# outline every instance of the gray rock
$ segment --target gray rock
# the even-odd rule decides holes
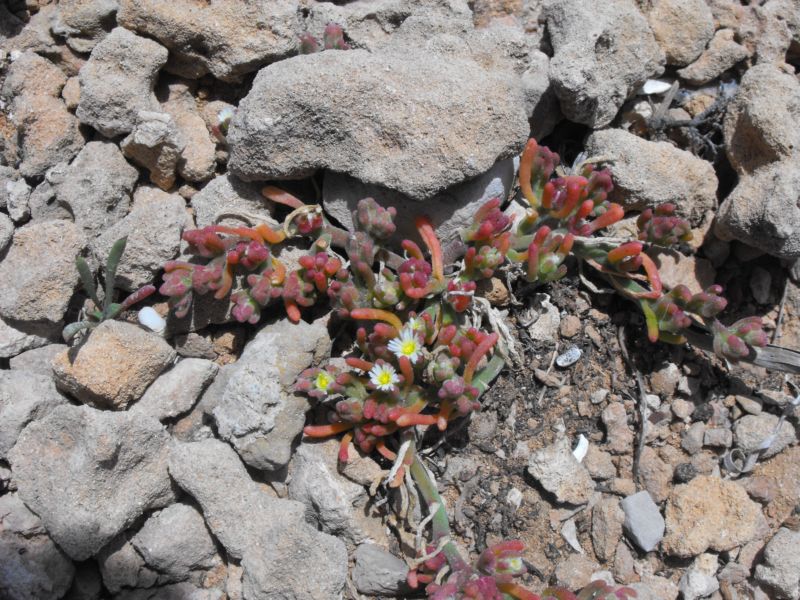
[[[341,4],[325,3],[315,3],[309,6],[309,13],[305,23],[306,32],[320,40],[328,23],[337,23],[343,27],[348,42],[352,47],[375,51],[391,43],[398,36],[408,34],[406,30],[410,29],[409,20],[413,21],[414,34],[423,40],[437,34],[446,33],[454,36],[469,33],[476,34],[472,23],[473,15],[466,1],[462,0],[373,0],[367,3],[358,2]]]
[[[178,582],[188,578],[191,571],[206,570],[220,563],[215,545],[206,527],[201,514],[194,508],[188,505],[176,503],[150,516],[136,535],[131,538],[131,543],[143,558],[148,566],[162,574],[158,582]]]
[[[712,12],[704,0],[655,0],[647,6],[647,18],[656,40],[665,52],[667,65],[685,66],[699,57],[714,34],[714,21]]]
[[[776,427],[779,421],[778,417],[769,413],[763,412],[757,415],[746,415],[735,422],[733,431],[737,447],[747,454],[761,450],[763,443],[774,435],[771,445],[761,455],[764,459],[776,455],[798,439],[793,425],[788,421],[784,421],[776,432]]]
[[[159,574],[145,564],[144,560],[131,543],[125,533],[121,533],[100,550],[97,556],[97,560],[105,587],[112,593],[116,593],[127,587],[150,587],[156,584]]]
[[[123,590],[113,598],[116,600],[226,600],[233,597],[228,596],[221,590],[217,588],[208,588],[199,587],[189,582],[180,582],[180,583],[158,586],[146,589],[140,589]]]
[[[9,364],[11,370],[21,370],[32,372],[52,378],[52,361],[55,356],[67,348],[65,344],[48,344],[41,347],[27,350],[10,359]]]
[[[194,358],[185,358],[179,362],[171,369],[160,376],[145,392],[141,399],[130,409],[132,414],[145,414],[162,421],[176,417],[191,410],[204,390],[214,378],[220,368],[209,360]]]
[[[7,192],[6,187],[7,183],[15,181],[20,178],[19,172],[14,168],[0,164],[0,209],[6,208],[8,192]]]
[[[129,164],[114,143],[95,141],[87,144],[63,173],[63,177],[55,185],[58,202],[69,208],[76,222],[90,238],[98,235],[125,216],[130,208],[130,195],[138,176],[136,168]]]
[[[360,526],[357,513],[362,511],[368,499],[365,488],[344,477],[338,473],[338,457],[339,441],[334,439],[316,443],[302,443],[295,452],[289,470],[289,498],[304,503],[308,509],[306,513],[321,530],[345,541],[351,548],[367,540],[368,535]]]
[[[84,406],[62,405],[26,428],[9,454],[9,458],[21,498],[41,517],[47,530],[60,547],[74,560],[83,560],[94,554],[120,532],[129,526],[146,511],[166,505],[174,498],[167,472],[169,436],[161,424],[153,419],[121,413],[103,412]]]
[[[741,61],[751,56],[749,50],[735,41],[735,32],[731,29],[719,29],[714,35],[707,48],[698,59],[682,69],[678,70],[678,75],[687,82],[693,85],[702,85],[715,79]]]
[[[53,362],[53,371],[56,385],[81,401],[103,408],[124,409],[132,402],[140,398],[148,387],[168,365],[174,361],[176,353],[164,339],[133,324],[120,321],[106,320],[92,330],[85,342],[57,356]]]
[[[707,446],[721,448],[729,448],[733,442],[733,435],[730,429],[721,427],[714,427],[704,430],[703,446]]]
[[[607,129],[592,133],[586,143],[587,152],[592,156],[607,156],[615,159],[611,165],[614,187],[610,199],[628,208],[642,209],[669,202],[676,205],[680,215],[698,223],[708,211],[716,208],[717,177],[711,164],[666,142],[657,142],[645,140],[621,129]],[[680,179],[673,176],[677,172],[681,173]]]
[[[58,202],[55,187],[47,178],[49,174],[57,172],[60,178],[66,170],[67,163],[60,163],[45,173],[45,180],[32,190],[28,203],[32,221],[63,220],[72,220],[72,214],[66,207]]]
[[[794,531],[782,526],[768,543],[764,551],[764,563],[756,566],[755,573],[755,578],[774,592],[777,599],[794,600],[800,597],[800,555],[797,551],[798,544],[800,544],[800,532]]]
[[[0,358],[6,358],[13,357],[26,351],[43,346],[49,343],[48,339],[36,333],[27,332],[10,325],[0,317]],[[15,323],[18,327],[22,324]]]
[[[8,452],[15,444],[19,435],[28,424],[42,418],[57,406],[68,402],[56,389],[51,377],[28,371],[0,371],[0,459],[5,459]]]
[[[180,156],[187,143],[170,115],[162,112],[140,111],[136,117],[136,125],[129,135],[120,143],[123,154],[137,164],[147,169],[150,173],[150,180],[156,185],[165,191],[170,189],[175,183],[175,173]]]
[[[704,553],[695,558],[693,563],[680,579],[679,586],[682,596],[686,600],[694,600],[709,596],[718,590],[720,586],[716,576],[717,568],[718,568],[716,555]]]
[[[408,569],[406,562],[373,543],[365,543],[358,546],[354,554],[355,564],[352,574],[353,581],[358,591],[363,594],[378,596],[384,595],[397,596],[411,592],[406,581]]]
[[[26,507],[16,494],[7,494],[0,497],[0,580],[0,590],[5,598],[16,600],[57,600],[63,597],[70,586],[75,569],[71,561],[47,535],[40,519]]]
[[[77,564],[71,588],[68,593],[63,600],[101,600],[102,588],[102,578],[97,565],[94,561]]]
[[[763,166],[751,174],[741,176],[738,184],[721,205],[715,216],[714,234],[724,241],[737,240],[778,257],[793,258],[800,256],[800,207],[796,204],[800,194],[800,171],[795,157]],[[753,197],[759,197],[759,202],[752,202]]]
[[[184,228],[191,227],[191,219],[186,211],[185,201],[178,194],[168,194],[154,187],[142,186],[136,189],[132,208],[129,214],[108,228],[90,244],[90,248],[99,264],[104,264],[112,246],[118,240],[127,235],[126,248],[117,270],[117,287],[129,291],[133,291],[147,284],[153,283],[158,273],[163,267],[164,263],[177,257],[180,251],[181,237]]]
[[[268,3],[252,3],[242,0],[215,0],[199,5],[191,0],[179,0],[167,3],[156,0],[120,0],[120,8],[117,17],[119,24],[159,41],[171,51],[167,70],[186,78],[198,78],[210,72],[216,78],[226,82],[238,81],[244,74],[255,71],[262,66],[295,53],[298,47],[299,19],[297,0],[274,0]]]
[[[505,159],[497,163],[486,173],[466,182],[457,185],[436,196],[422,205],[405,195],[380,186],[365,184],[348,175],[329,173],[325,176],[323,190],[323,203],[325,210],[348,230],[353,230],[354,226],[352,215],[361,199],[371,197],[384,207],[393,206],[398,210],[395,220],[397,227],[396,240],[419,238],[413,220],[421,213],[430,217],[439,238],[444,243],[459,240],[461,231],[472,224],[475,212],[484,204],[493,198],[506,199],[515,181],[515,171],[512,159]]]
[[[62,320],[79,279],[74,261],[76,256],[85,246],[85,238],[77,226],[67,221],[48,221],[39,223],[32,223],[16,230],[12,244],[0,264],[0,281],[4,282],[0,296],[0,314],[4,319],[25,322],[42,322],[54,324]]]
[[[606,440],[607,450],[613,454],[626,454],[632,451],[633,443],[633,432],[629,429],[627,412],[622,402],[615,401],[610,403],[602,410],[601,417],[607,433]]]
[[[14,181],[10,181],[6,183],[7,200],[7,208],[9,216],[14,222],[18,224],[27,220],[30,215],[29,200],[31,189],[24,179]]]
[[[723,123],[726,153],[732,165],[740,174],[753,172],[767,164],[797,155],[800,150],[800,127],[796,126],[800,119],[800,81],[773,64],[759,64],[749,69],[744,75],[734,99],[729,103]]]
[[[612,560],[623,532],[624,513],[620,507],[620,501],[614,497],[605,497],[592,507],[591,533],[592,545],[598,559],[604,562]]]
[[[554,54],[550,62],[550,77],[561,104],[561,110],[568,119],[596,128],[603,127],[611,122],[622,105],[647,79],[662,74],[665,57],[646,21],[632,0],[614,0],[597,4],[589,0],[550,0],[543,6]]]
[[[219,433],[224,440],[229,441],[247,464],[259,469],[274,470],[285,466],[291,457],[291,445],[302,429],[309,405],[306,398],[291,391],[296,379],[302,371],[325,358],[330,351],[330,340],[327,330],[327,318],[310,324],[302,321],[296,325],[284,318],[265,325],[246,347],[233,369],[220,402],[212,411]]]
[[[696,422],[683,432],[681,443],[681,447],[688,453],[692,455],[697,454],[702,449],[704,442],[706,425],[702,422]]]
[[[80,99],[76,114],[80,121],[95,128],[107,138],[130,132],[135,126],[137,114],[141,111],[158,111],[158,104],[153,91],[156,75],[168,59],[168,50],[152,40],[138,36],[123,27],[117,27],[94,48],[89,59],[80,71]]]
[[[196,442],[175,444],[171,452],[169,471],[175,482],[199,503],[209,529],[234,559],[241,559],[253,545],[262,526],[268,530],[279,527],[302,523],[305,509],[302,503],[274,498],[261,489],[250,478],[240,459],[228,445],[214,438]]]
[[[637,546],[647,553],[654,550],[664,536],[665,528],[665,521],[658,508],[647,491],[643,491],[627,497],[620,503],[625,514],[624,529]]]
[[[207,525],[230,555],[242,561],[244,597],[280,597],[289,600],[308,598],[334,598],[341,593],[347,573],[347,557],[344,542],[317,531],[303,520],[304,508],[301,503],[270,497],[251,480],[240,460],[232,449],[220,441],[210,439],[199,442],[174,445],[170,459],[170,474],[181,487],[196,499],[202,508]]]
[[[4,213],[0,213],[0,257],[11,242],[13,238],[14,228],[14,224],[10,218]]]
[[[585,467],[579,463],[572,453],[569,442],[565,437],[561,437],[553,444],[537,451],[532,454],[528,463],[528,472],[548,491],[554,494],[558,502],[579,505],[587,502],[594,490],[594,483]]]
[[[84,140],[78,128],[79,122],[67,109],[60,97],[61,90],[66,82],[66,78],[61,69],[45,58],[29,51],[22,54],[10,67],[3,89],[5,95],[10,101],[13,120],[17,127],[19,144],[20,172],[24,177],[37,177],[43,175],[47,169],[62,161],[70,161],[84,145]]]
[[[177,166],[178,172],[184,179],[194,182],[200,182],[210,180],[214,175],[216,164],[216,144],[212,138],[203,118],[198,110],[196,101],[188,85],[178,80],[165,84],[167,99],[162,104],[162,109],[171,116],[179,132],[180,137],[186,142],[181,154]],[[159,94],[163,93],[160,88]]]
[[[259,219],[269,222],[272,215],[272,202],[267,200],[260,192],[261,185],[242,181],[227,172],[217,176],[191,198],[191,205],[194,211],[196,226],[200,228],[217,223],[241,225],[243,219],[222,218],[225,213],[237,213],[250,214]]]
[[[51,19],[51,30],[55,35],[66,38],[66,43],[70,48],[79,53],[89,53],[107,34],[114,25],[118,4],[117,0],[69,0],[58,3],[58,9]]]
[[[407,47],[373,54],[359,50],[322,52],[288,59],[264,68],[258,75],[248,96],[242,100],[227,135],[231,150],[229,165],[233,173],[246,180],[302,178],[321,168],[348,174],[364,182],[381,185],[420,200],[430,198],[442,190],[485,172],[499,159],[509,157],[519,151],[529,132],[520,83],[504,72],[492,73],[470,58],[437,53],[418,48]]]

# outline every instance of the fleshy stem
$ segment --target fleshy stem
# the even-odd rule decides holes
[[[442,499],[435,484],[430,477],[428,471],[420,461],[413,444],[407,452],[413,453],[413,461],[410,466],[410,473],[429,508],[436,506],[431,522],[432,534],[432,545],[438,546],[441,540],[450,538],[449,519]],[[442,551],[452,571],[467,569],[468,565],[459,552],[454,542],[448,540],[444,545]]]

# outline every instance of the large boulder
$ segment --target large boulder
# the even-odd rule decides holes
[[[11,246],[0,262],[0,281],[4,282],[0,292],[0,316],[9,321],[34,322],[57,324],[62,320],[79,280],[74,260],[86,243],[84,235],[76,225],[68,221],[33,222],[16,230]]]
[[[218,79],[229,82],[239,80],[243,75],[296,52],[299,44],[299,9],[297,0],[272,0],[268,2],[252,2],[245,0],[211,0],[199,3],[194,0],[174,0],[166,3],[161,0],[120,0],[117,18],[120,25],[157,40],[171,51],[167,69],[183,77],[198,78],[209,73]]]
[[[0,371],[0,459],[5,459],[8,452],[15,444],[19,435],[28,424],[44,417],[57,406],[67,403],[67,399],[57,391],[51,377],[25,370]]]
[[[42,520],[46,529],[59,546],[74,560],[85,560],[94,554],[119,533],[131,525],[146,511],[167,505],[174,499],[167,468],[170,439],[164,427],[154,419],[115,412],[101,411],[85,406],[63,405],[54,409],[44,418],[29,425],[21,434],[9,457],[20,497]]]
[[[81,401],[103,408],[125,409],[129,403],[140,398],[145,390],[176,357],[176,353],[162,338],[135,325],[121,321],[107,320],[95,327],[84,344],[62,351],[53,361],[53,371],[57,385]]]
[[[18,600],[57,600],[64,597],[71,584],[75,570],[71,560],[63,552],[48,536],[40,518],[26,507],[17,494],[6,494],[0,498],[0,590],[3,598]]]
[[[663,72],[665,57],[644,17],[633,0],[612,0],[597,3],[592,0],[550,0],[545,3],[544,10],[554,54],[550,62],[550,76],[563,113],[568,119],[596,128],[603,127],[611,122],[626,99],[634,93],[647,79]]]
[[[242,101],[229,129],[231,172],[246,180],[301,178],[323,168],[350,175],[362,181],[377,184],[419,200],[427,199],[443,189],[488,171],[498,159],[509,157],[520,150],[529,130],[520,80],[485,68],[472,58],[429,51],[411,45],[374,53],[359,50],[331,51],[296,57],[266,67],[257,76],[249,94]]]
[[[139,174],[135,167],[128,163],[115,143],[101,141],[91,141],[83,148],[74,161],[67,166],[59,165],[48,174],[52,181],[58,203],[68,208],[76,222],[90,238],[100,234],[126,215],[130,209],[131,193]]]
[[[117,27],[94,48],[89,60],[79,72],[80,98],[76,114],[82,123],[90,125],[107,137],[113,137],[130,132],[135,127],[138,111],[157,111],[159,106],[153,91],[157,74],[167,61],[168,50],[151,39],[138,36],[125,28]]]
[[[234,451],[226,443],[210,439],[199,442],[175,445],[170,460],[170,473],[181,488],[194,497],[202,509],[208,527],[233,558],[240,559],[244,570],[243,579],[244,597],[261,598],[273,597],[288,600],[323,600],[340,597],[347,574],[347,553],[342,540],[320,532],[304,521],[304,507],[301,503],[272,497],[253,481]]]
[[[241,457],[248,465],[265,470],[275,470],[287,465],[291,456],[292,444],[302,429],[309,404],[306,397],[293,391],[294,384],[300,372],[325,359],[330,351],[330,339],[327,329],[327,320],[294,324],[286,318],[266,325],[246,347],[240,358],[231,370],[220,403],[212,409],[220,437],[232,444]]]
[[[20,163],[18,168],[24,177],[40,177],[46,170],[60,162],[71,160],[80,150],[85,141],[79,130],[79,122],[68,110],[60,95],[67,80],[61,69],[46,59],[30,51],[23,54],[10,66],[2,92],[11,102],[10,113],[17,127]]]

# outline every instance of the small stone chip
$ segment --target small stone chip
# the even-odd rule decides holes
[[[555,362],[557,366],[564,368],[568,367],[576,363],[580,359],[582,352],[580,348],[576,346],[571,346],[568,350],[561,354],[556,358]]]

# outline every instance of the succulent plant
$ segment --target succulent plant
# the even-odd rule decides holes
[[[520,160],[520,189],[529,207],[517,222],[501,210],[501,199],[492,199],[479,209],[461,235],[462,254],[448,266],[431,220],[421,215],[414,221],[422,244],[406,238],[400,242],[401,256],[390,245],[395,232],[395,209],[382,207],[370,197],[361,200],[353,214],[354,231],[343,231],[327,221],[319,208],[269,185],[261,193],[291,210],[281,227],[264,223],[248,227],[211,226],[183,233],[195,258],[190,262],[168,262],[161,290],[179,317],[190,311],[193,295],[210,293],[233,304],[232,316],[240,322],[256,323],[270,304],[281,304],[292,322],[301,320],[303,311],[320,302],[328,302],[336,317],[353,323],[354,345],[343,359],[302,372],[294,388],[319,402],[326,421],[305,426],[306,437],[342,436],[338,459],[346,463],[351,442],[362,452],[375,451],[392,464],[388,485],[400,486],[409,474],[426,503],[430,520],[430,539],[407,576],[412,587],[424,586],[430,599],[471,598],[485,600],[618,600],[637,596],[632,589],[593,582],[579,593],[551,587],[538,596],[517,583],[526,570],[521,542],[505,541],[486,549],[473,565],[462,557],[451,538],[447,513],[434,481],[417,454],[415,430],[422,426],[446,430],[452,421],[481,409],[480,397],[505,364],[500,332],[482,328],[481,306],[474,298],[479,282],[501,272],[520,274],[529,285],[547,284],[564,276],[573,262],[580,261],[642,309],[649,340],[682,343],[694,328],[706,328],[713,336],[713,350],[730,363],[749,358],[754,348],[767,343],[758,317],[750,317],[725,327],[716,318],[727,307],[719,285],[694,294],[683,284],[667,290],[648,251],[653,246],[670,246],[689,240],[691,229],[670,204],[645,210],[638,219],[638,240],[622,239],[596,235],[625,216],[623,207],[609,199],[613,188],[610,171],[584,161],[567,174],[557,174],[559,156],[530,139]],[[305,239],[309,249],[293,270],[280,260],[282,246]],[[324,47],[343,47],[341,27],[327,27]],[[308,37],[302,43],[311,50],[319,49],[319,42]]]

